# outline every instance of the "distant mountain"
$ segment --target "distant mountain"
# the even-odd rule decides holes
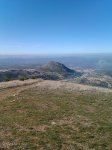
[[[64,64],[58,62],[52,61],[51,61],[46,65],[45,65],[39,69],[42,69],[40,70],[47,72],[45,71],[50,72],[55,72],[61,74],[66,74],[75,73],[75,71],[66,67]]]
[[[63,64],[59,63],[60,62],[50,61],[48,64],[44,65],[38,69],[24,69],[18,70],[20,69],[16,70],[17,69],[13,70],[1,71],[0,74],[0,81],[5,81],[18,79],[25,80],[23,79],[34,78],[39,78],[51,80],[57,80],[69,78],[76,77],[81,75],[81,73],[74,70],[70,69]]]
[[[56,75],[59,79],[62,78],[63,79],[64,78],[68,78],[72,77],[79,76],[82,74],[74,70],[70,69],[63,64],[58,62],[53,61],[49,61],[51,62],[47,62],[49,63],[45,65],[40,68],[40,71],[46,72],[47,74],[52,75]]]

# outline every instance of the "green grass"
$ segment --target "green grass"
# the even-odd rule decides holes
[[[23,92],[16,96],[11,96],[4,99],[0,99],[0,149],[23,150],[21,149],[38,150],[107,150],[111,150],[112,142],[112,94],[107,93],[73,92],[69,92],[61,90],[49,90],[36,88],[32,88]]]

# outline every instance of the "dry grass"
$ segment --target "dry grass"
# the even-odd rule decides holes
[[[24,149],[35,150],[107,150],[111,150],[112,142],[112,94],[110,90],[98,88],[99,89],[88,86],[83,86],[76,84],[58,81],[42,81],[30,85],[24,86],[19,86],[12,88],[7,88],[0,92],[0,94],[2,93],[2,97],[0,99],[0,149],[9,150],[20,150]],[[6,96],[2,92],[3,92],[8,94]]]

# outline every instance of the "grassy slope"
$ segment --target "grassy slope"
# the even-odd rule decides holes
[[[0,98],[0,149],[23,150],[21,149],[38,150],[98,150],[111,150],[112,140],[112,94],[108,93],[102,93],[80,92],[71,92],[66,90],[62,90],[58,89],[50,90],[46,88],[34,87],[36,88],[27,89],[15,96],[9,96],[5,98]]]

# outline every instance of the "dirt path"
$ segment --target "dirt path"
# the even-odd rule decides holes
[[[0,83],[0,98],[5,98],[5,97],[13,95],[13,96],[16,95],[17,95],[21,92],[27,89],[34,87],[40,82],[42,82],[42,80],[38,80],[40,79],[36,80],[31,80],[21,81],[15,80],[17,81],[4,82]]]

